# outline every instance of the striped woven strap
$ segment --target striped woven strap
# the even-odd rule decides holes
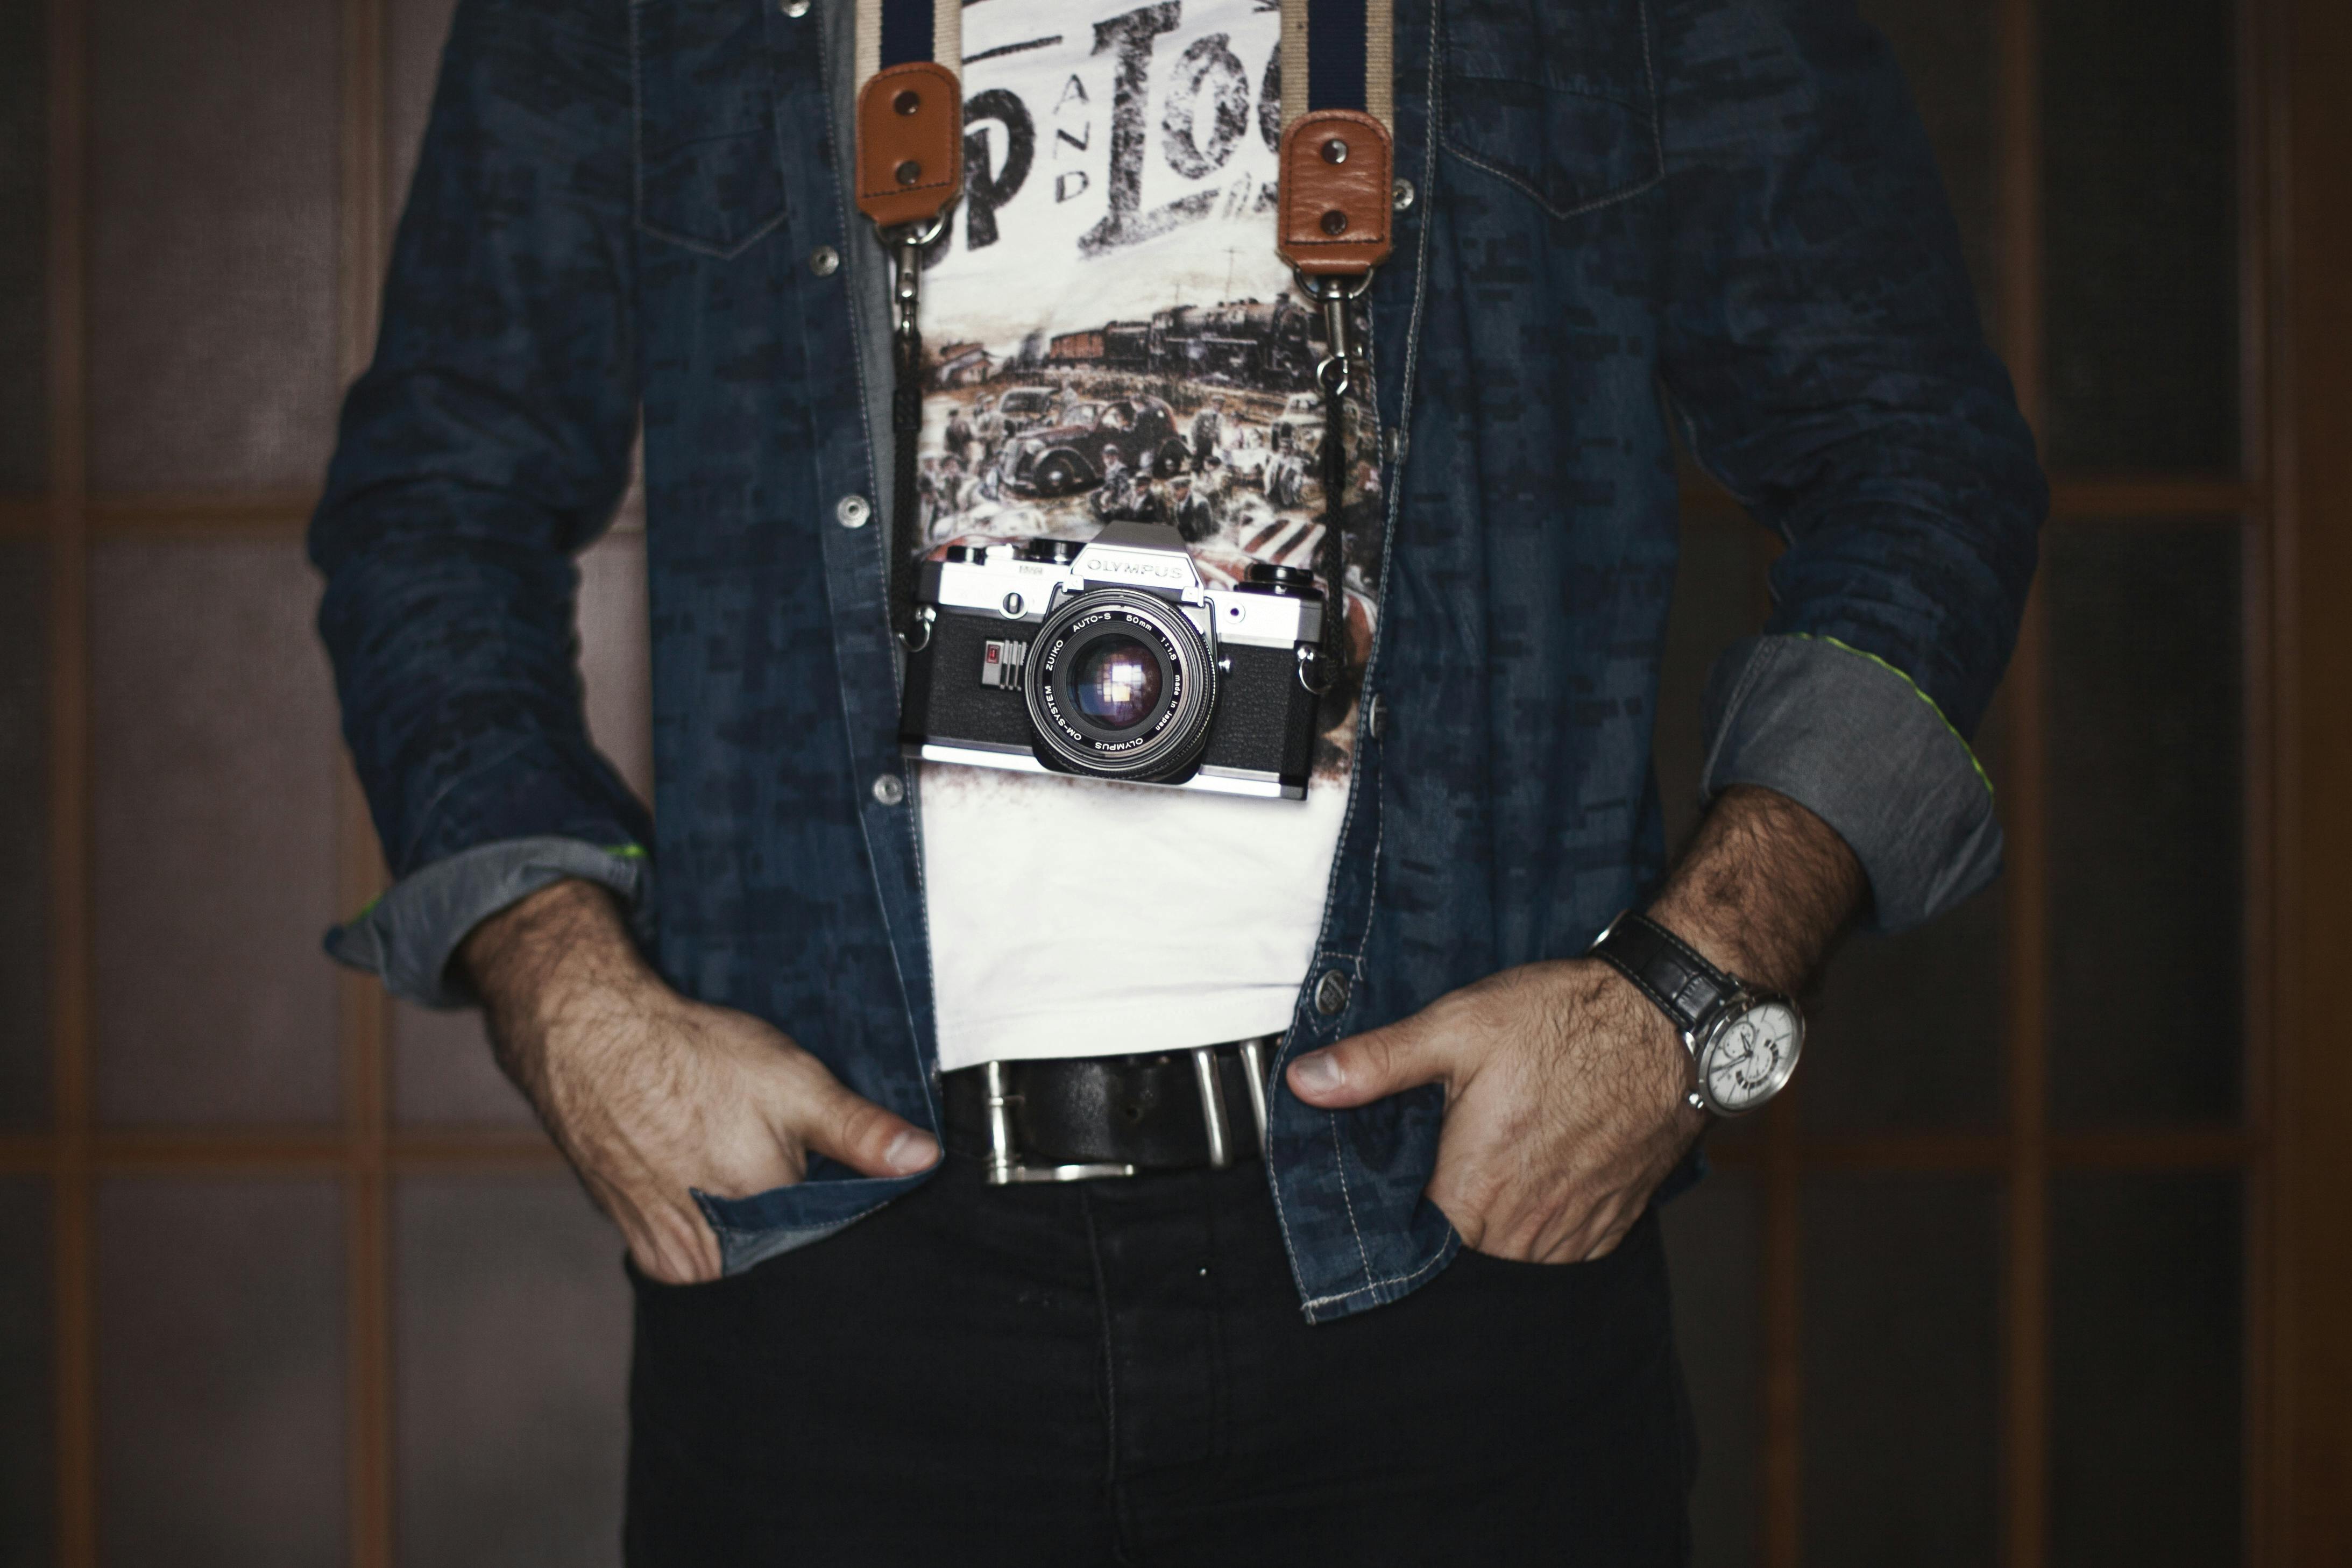
[[[856,0],[856,69],[860,87],[856,111],[856,200],[860,210],[883,229],[929,224],[944,213],[962,193],[961,0]]]
[[[1304,276],[1340,278],[1366,277],[1391,250],[1393,78],[1393,0],[1282,0],[1282,134],[1276,248]]]

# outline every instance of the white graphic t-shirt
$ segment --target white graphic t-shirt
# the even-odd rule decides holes
[[[963,11],[967,191],[924,278],[926,373],[919,489],[927,548],[1025,537],[1088,538],[1108,519],[1174,523],[1211,587],[1232,587],[1255,560],[1314,569],[1323,531],[1319,313],[1301,299],[1272,244],[1280,110],[1276,0],[972,0]],[[931,762],[920,773],[924,872],[942,1070],[1005,1059],[1129,1053],[1195,1047],[1284,1030],[1314,952],[1347,795],[1357,691],[1370,637],[1381,531],[1368,405],[1355,389],[1344,530],[1350,672],[1324,706],[1325,731],[1305,800],[1272,800]]]

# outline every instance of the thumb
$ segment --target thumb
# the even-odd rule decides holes
[[[783,1119],[786,1131],[798,1136],[807,1149],[837,1161],[868,1176],[908,1176],[931,1166],[940,1157],[940,1145],[930,1134],[845,1086],[812,1057],[807,1059],[807,1070]]]
[[[1446,1077],[1451,1066],[1442,1049],[1441,1036],[1423,1012],[1295,1059],[1286,1073],[1292,1092],[1307,1103],[1328,1108],[1353,1107]]]

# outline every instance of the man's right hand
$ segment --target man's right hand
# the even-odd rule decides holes
[[[737,1197],[800,1181],[812,1151],[877,1177],[908,1175],[935,1164],[940,1149],[931,1135],[845,1088],[816,1060],[768,1023],[737,1011],[692,1002],[671,991],[639,954],[608,891],[574,879],[545,888],[483,922],[465,940],[459,955],[485,1004],[499,1063],[521,1089],[600,1207],[617,1224],[640,1270],[657,1281],[684,1284],[717,1279],[722,1269],[718,1241],[690,1197],[689,1188]]]

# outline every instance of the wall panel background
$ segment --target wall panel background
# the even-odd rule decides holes
[[[399,1563],[423,1568],[617,1568],[630,1317],[619,1242],[565,1174],[526,1177],[415,1177],[402,1183],[395,1200],[396,1532]]]
[[[341,1198],[331,1182],[275,1179],[204,1180],[135,1178],[104,1183],[98,1200],[99,1432],[103,1542],[109,1568],[308,1568],[340,1557],[345,1540]]]
[[[50,1120],[51,1062],[47,967],[49,937],[47,798],[49,769],[47,553],[28,541],[0,539],[0,863],[11,868],[0,880],[0,1131],[45,1126]]]
[[[333,431],[339,45],[337,9],[302,0],[90,0],[89,361],[91,476],[95,488],[112,491],[309,490],[320,482]]]
[[[334,984],[318,945],[334,913],[334,709],[324,659],[310,628],[317,582],[293,542],[158,543],[128,540],[100,546],[93,560],[97,1092],[107,1123],[332,1123],[339,1113]]]

